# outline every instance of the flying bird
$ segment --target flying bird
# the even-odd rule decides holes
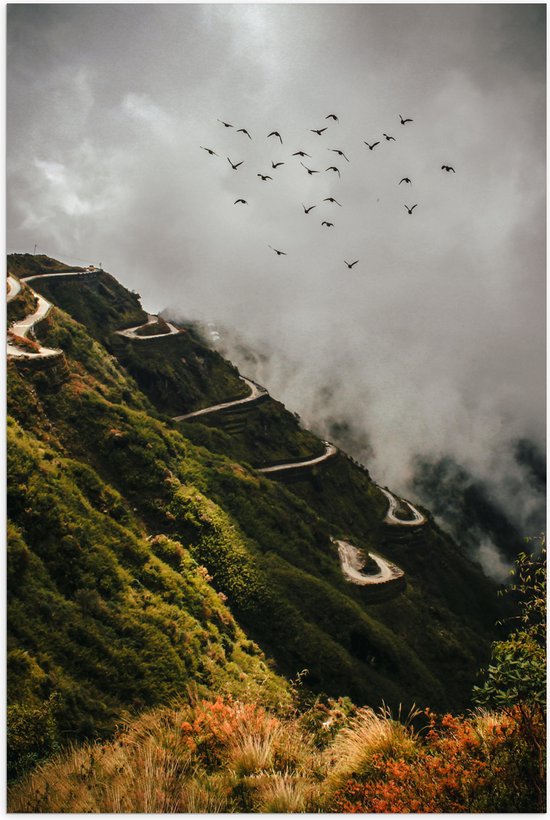
[[[272,160],[271,165],[272,163],[272,168],[275,169],[279,166],[285,164],[283,161],[275,163]]]
[[[323,201],[327,201],[333,203],[334,203],[342,207],[340,203],[336,201],[333,197],[328,197],[323,200]]]
[[[233,170],[237,170],[237,168],[245,161],[241,161],[235,164],[233,164],[229,158],[228,156],[228,161],[233,169]]]
[[[307,209],[303,203],[302,202],[302,206],[303,208],[305,213],[308,214],[312,209],[316,207],[316,205],[309,206]]]
[[[334,225],[335,224],[327,221],[323,221],[321,224],[323,227],[323,225],[329,227],[333,227]]]
[[[279,133],[280,132],[274,131],[269,134],[268,133],[268,138],[272,136],[275,136],[279,138],[282,145],[283,141]]]
[[[284,252],[274,248],[270,245],[267,246],[274,250],[277,255],[287,255],[286,252]]]
[[[331,166],[324,170],[326,171],[330,170],[334,171],[338,173],[339,177],[342,177],[338,168],[334,166]]]
[[[244,204],[248,204],[247,201],[241,198],[239,198],[233,203],[236,204],[240,204],[238,203]]]
[[[311,158],[311,155],[308,154],[300,150],[292,154],[292,156],[299,156]]]
[[[359,260],[354,261],[353,263],[348,263],[345,259],[344,261],[347,266],[350,270],[354,265],[358,263]]]
[[[326,116],[325,119],[332,119],[337,122],[339,121],[337,116],[334,114],[330,114]]]
[[[261,181],[272,180],[272,177],[267,175],[263,175],[259,173],[256,175],[262,179],[263,180]]]
[[[413,210],[417,207],[417,204],[416,204],[409,208],[409,206],[405,205],[404,206],[407,210],[409,215],[412,214]]]
[[[201,146],[200,146],[203,150],[207,151],[210,155],[213,155],[218,156],[212,149]]]
[[[379,145],[379,141],[376,142],[372,144],[372,145],[365,141],[364,142],[368,147],[371,151],[378,145]]]
[[[410,178],[404,177],[406,178],[402,178],[398,184],[400,184],[404,182],[412,185]]]
[[[325,127],[321,129],[310,129],[310,131],[319,135],[323,135],[322,134],[326,129],[327,131],[327,127]]]
[[[230,127],[234,127],[234,126],[219,119],[217,121],[224,125],[226,128]]]
[[[401,124],[403,125],[408,122],[413,122],[413,120],[412,118],[408,118],[404,119],[400,113],[399,115]]]
[[[447,171],[447,172],[451,171],[454,173],[456,173],[454,168],[450,166],[446,165],[442,165],[441,168],[443,170]]]
[[[248,139],[252,139],[250,134],[249,133],[245,128],[242,128],[237,130],[237,133],[241,132],[245,134],[250,138]]]
[[[394,140],[392,141],[397,141],[395,140],[397,139],[392,136],[388,135],[384,133],[383,135],[387,141]]]
[[[343,157],[349,162],[349,160],[345,154],[344,153],[344,152],[339,149],[327,149],[334,152]]]
[[[316,170],[312,170],[308,168],[301,162],[300,164],[306,169],[309,175],[311,175],[315,173],[319,173],[320,172]]]

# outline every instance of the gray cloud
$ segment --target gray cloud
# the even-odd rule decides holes
[[[503,473],[511,467],[508,443],[523,435],[542,445],[545,431],[545,8],[541,5],[13,5],[8,8],[8,249],[28,252],[36,242],[44,253],[100,261],[129,287],[139,290],[147,307],[218,321],[267,354],[256,375],[309,423],[327,431],[334,419],[351,419],[355,429],[368,431],[367,463],[377,480],[407,490],[415,454],[436,458],[449,453],[479,477],[492,482],[503,503],[512,504]],[[527,520],[528,490],[512,498],[517,521]],[[291,154],[300,148],[313,155],[306,163],[322,172],[311,178]],[[341,148],[351,160],[349,164],[326,149]],[[238,346],[226,335],[227,350],[238,359]],[[401,127],[397,114],[414,117],[414,123]],[[275,129],[282,133],[284,145],[266,135]],[[341,118],[338,125],[324,119],[333,110]],[[444,162],[456,167],[456,175],[440,171]],[[262,184],[256,173],[270,173],[274,180]],[[329,124],[322,138],[308,130]],[[372,153],[362,142],[381,139]],[[344,207],[321,202],[332,194]],[[403,175],[412,178],[413,186],[397,185]],[[212,147],[220,157],[209,157],[200,146]],[[233,172],[226,158],[245,163]],[[334,229],[320,228],[323,218],[335,222]],[[343,178],[323,169],[335,163]],[[307,217],[301,203],[318,205]],[[402,206],[419,202],[411,217]],[[267,244],[288,252],[277,258]],[[349,272],[342,261],[361,261]],[[286,163],[272,172],[271,159]],[[232,206],[239,195],[250,205]],[[398,138],[386,144],[382,131]],[[235,130],[247,127],[253,140]],[[226,130],[216,118],[235,124]]]

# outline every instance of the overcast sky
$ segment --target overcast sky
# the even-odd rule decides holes
[[[47,253],[65,261],[101,263],[127,286],[140,291],[146,308],[213,320],[234,329],[271,355],[261,374],[271,391],[321,429],[336,417],[351,418],[370,440],[369,468],[377,480],[406,488],[413,454],[452,454],[482,477],[494,476],[506,468],[507,441],[524,434],[543,444],[545,425],[545,43],[545,5],[203,5],[191,5],[12,5],[7,8],[8,250]],[[310,177],[292,152],[306,150],[305,165],[321,172]],[[333,195],[342,207],[321,200]],[[403,206],[419,203],[411,216]],[[284,144],[267,133],[279,130]],[[330,151],[343,149],[350,162]],[[227,159],[244,163],[233,171]],[[309,129],[328,127],[320,137]],[[301,204],[317,206],[306,215]],[[267,245],[286,251],[278,257]],[[372,152],[364,144],[381,141]],[[343,263],[360,260],[351,271]],[[414,121],[400,125],[399,114]],[[258,172],[274,177],[262,183]],[[273,171],[271,161],[286,163]],[[249,205],[233,205],[242,196]]]

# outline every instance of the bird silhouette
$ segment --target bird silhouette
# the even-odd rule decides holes
[[[241,198],[239,198],[233,203],[236,204],[240,203],[243,204],[248,204],[247,201]]]
[[[311,175],[315,173],[319,173],[320,172],[316,170],[312,170],[308,168],[301,162],[300,164],[306,169],[309,175]]]
[[[326,129],[327,131],[327,127],[325,127],[321,129],[310,129],[310,131],[319,135],[323,135],[322,134]]]
[[[261,181],[272,180],[272,177],[267,175],[263,175],[259,173],[256,175],[262,179],[263,180]]]
[[[387,141],[394,140],[392,141],[397,141],[395,140],[397,139],[392,136],[388,135],[384,133],[383,135]]]
[[[300,150],[292,154],[292,156],[299,156],[311,158],[311,155],[308,154]]]
[[[344,152],[339,149],[327,149],[334,152],[343,157],[349,162],[349,160],[345,154],[344,153]]]
[[[413,120],[412,118],[408,118],[404,119],[400,113],[399,115],[401,124],[403,125],[408,122],[413,122]]]
[[[337,122],[339,121],[337,116],[334,114],[330,114],[326,116],[325,119],[332,119]]]
[[[305,213],[308,214],[312,209],[316,207],[316,205],[309,206],[307,209],[303,203],[302,202],[302,206],[303,208]]]
[[[327,221],[323,221],[321,224],[323,227],[323,225],[329,227],[333,227],[334,225],[335,224]]]
[[[345,259],[344,261],[347,266],[350,270],[354,265],[358,263],[359,260],[356,260],[352,263],[348,263]]]
[[[451,171],[454,173],[456,173],[454,168],[450,166],[446,165],[442,165],[441,168],[443,170],[447,171],[447,172]]]
[[[245,161],[241,161],[235,164],[232,163],[229,157],[227,157],[228,161],[233,169],[233,170],[237,170],[237,168]]]
[[[323,200],[323,201],[327,201],[333,203],[334,203],[342,207],[340,203],[336,201],[333,197],[328,197],[324,199]]]
[[[334,171],[338,173],[339,177],[342,177],[338,168],[334,166],[331,166],[324,170],[326,171],[330,170]]]
[[[417,207],[417,204],[416,204],[409,208],[409,206],[405,205],[404,206],[407,210],[409,215],[412,214],[413,210]]]
[[[272,136],[275,136],[279,138],[282,145],[283,142],[281,136],[278,131],[274,131],[269,134],[268,133],[268,138]]]
[[[403,182],[407,183],[412,185],[410,178],[404,177],[406,178],[402,178],[398,184],[400,184]]]
[[[270,245],[267,246],[274,250],[277,255],[287,255],[286,252],[284,252],[274,248]]]
[[[224,125],[226,128],[230,127],[234,127],[234,126],[219,119],[217,121]]]
[[[218,156],[212,149],[201,146],[200,146],[203,150],[207,151],[210,155],[213,155]]]
[[[272,168],[275,169],[279,166],[285,164],[283,161],[275,163],[272,160],[271,165],[272,163]]]
[[[250,138],[248,139],[252,139],[250,134],[249,133],[245,128],[242,128],[237,130],[237,133],[241,132],[245,134]]]
[[[367,143],[369,142],[364,141],[364,142],[368,147],[371,152],[378,144],[379,146],[379,141],[376,142],[372,144]]]

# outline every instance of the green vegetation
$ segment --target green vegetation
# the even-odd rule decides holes
[[[193,442],[214,452],[221,453],[241,462],[248,462],[256,466],[261,466],[295,460],[301,460],[322,455],[324,451],[324,445],[316,436],[300,427],[298,418],[286,410],[282,404],[270,398],[266,398],[254,403],[179,423],[183,434]]]
[[[51,302],[66,311],[75,319],[85,325],[89,334],[99,341],[105,344],[115,330],[147,322],[147,314],[141,307],[138,294],[132,293],[120,285],[114,277],[104,271],[77,277],[53,277],[32,281],[32,287]],[[8,257],[8,267],[12,264],[12,257]]]
[[[14,253],[7,256],[7,267],[8,271],[18,277],[23,277],[48,273],[76,271],[81,271],[82,267],[73,267],[42,254],[32,255],[27,253],[23,254]]]
[[[546,712],[547,672],[546,667],[547,623],[547,571],[545,537],[544,533],[537,539],[527,539],[535,544],[534,554],[523,552],[519,554],[513,573],[513,583],[504,592],[514,599],[516,614],[507,619],[513,629],[507,638],[493,644],[491,661],[483,685],[474,688],[474,699],[479,704],[499,709],[516,723],[522,741],[518,753],[522,779],[537,800],[536,810],[543,812],[546,806]]]
[[[346,695],[363,704],[424,702],[440,709],[466,707],[477,667],[487,663],[498,607],[493,586],[432,523],[417,543],[393,543],[382,524],[387,503],[366,472],[340,454],[287,486],[262,476],[247,465],[265,456],[275,460],[322,451],[322,444],[276,401],[258,404],[237,437],[197,422],[177,425],[166,417],[248,393],[235,368],[188,332],[161,339],[133,341],[113,333],[117,327],[146,321],[137,297],[104,273],[77,279],[43,280],[40,291],[59,305],[36,328],[42,343],[65,351],[67,375],[52,387],[46,370],[21,368],[14,360],[8,366],[8,515],[10,775],[16,776],[70,739],[109,737],[124,711],[134,712],[187,697],[189,686],[199,686],[201,697],[213,692],[258,699],[264,708],[287,699],[288,687],[268,666],[266,654],[289,679],[305,669],[308,690],[336,697]],[[363,549],[376,551],[407,570],[407,589],[391,602],[371,604],[361,588],[345,582],[331,537],[344,537]]]

